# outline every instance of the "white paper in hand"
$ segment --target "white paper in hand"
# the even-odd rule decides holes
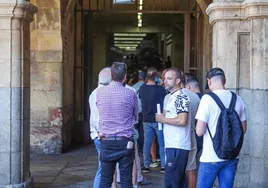
[[[159,102],[157,105],[157,113],[160,114],[161,114],[161,110]],[[162,130],[162,123],[158,123],[158,130]]]

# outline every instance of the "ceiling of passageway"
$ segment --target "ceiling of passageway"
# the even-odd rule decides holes
[[[108,25],[127,25],[125,26],[137,25],[137,14],[133,13],[96,13],[94,17],[94,19],[96,23]],[[148,26],[155,25],[153,26],[160,25],[168,25],[166,26],[176,23],[183,23],[183,15],[179,14],[146,14],[146,13],[142,15],[143,24],[144,26]]]
[[[147,33],[142,32],[138,32],[140,28],[137,27],[137,14],[133,13],[96,13],[94,16],[95,23],[103,27],[117,27],[118,25],[123,26],[120,28],[135,28],[131,32],[127,32],[124,30],[117,30],[117,32],[112,34],[113,40],[113,46],[130,51],[135,51],[136,47],[140,44],[142,40],[146,39]],[[174,28],[174,30],[178,29],[183,30],[184,20],[184,16],[181,14],[146,14],[146,13],[142,15],[142,27],[149,28],[148,31],[151,32],[150,28],[154,27],[154,32],[162,33],[156,30],[159,28]]]
[[[80,4],[84,5],[83,6],[83,9],[89,9],[93,11],[130,11],[128,12],[135,11],[145,11],[143,12],[150,11],[160,12],[175,11],[192,11],[196,3],[196,0],[135,0],[133,4],[123,4],[125,5],[117,4],[113,4],[113,0],[79,0]],[[140,10],[140,8],[141,3],[142,4],[142,8]]]

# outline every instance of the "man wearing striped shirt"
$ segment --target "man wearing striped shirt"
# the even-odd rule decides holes
[[[133,135],[135,134],[134,127],[135,122],[138,120],[138,105],[136,93],[133,91],[124,87],[123,84],[125,82],[126,78],[127,67],[125,63],[115,62],[111,67],[112,82],[108,86],[100,88],[97,93],[97,102],[96,102],[99,112],[99,133],[101,140],[100,158],[102,170],[100,188],[110,188],[113,181],[113,176],[116,164],[118,161],[121,178],[121,188],[128,188],[132,187],[132,174],[133,162],[135,154],[134,145],[134,140]]]

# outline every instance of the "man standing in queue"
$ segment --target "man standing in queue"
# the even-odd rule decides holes
[[[187,123],[189,110],[190,99],[187,95],[183,93],[180,85],[181,83],[181,72],[175,68],[169,68],[165,74],[165,78],[164,83],[165,87],[170,93],[165,97],[164,102],[164,110],[163,114],[156,114],[156,121],[164,124],[164,129],[163,127],[165,144],[166,154],[165,179],[165,188],[187,188],[186,176],[185,171],[188,159],[188,156],[191,149],[191,124]]]
[[[108,86],[100,88],[97,93],[97,102],[96,102],[99,112],[99,133],[101,141],[100,158],[102,170],[100,188],[110,188],[113,181],[113,176],[117,162],[119,163],[119,167],[121,178],[121,188],[128,188],[132,187],[132,174],[133,162],[135,154],[134,139],[133,137],[135,133],[134,129],[134,125],[138,118],[138,106],[137,97],[135,92],[122,86],[126,79],[127,67],[125,63],[118,62],[114,62],[111,68],[112,82]]]

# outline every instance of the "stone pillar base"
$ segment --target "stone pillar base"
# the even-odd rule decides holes
[[[33,186],[33,179],[34,178],[30,177],[24,182],[19,184],[4,185],[0,185],[0,188],[32,188]]]

